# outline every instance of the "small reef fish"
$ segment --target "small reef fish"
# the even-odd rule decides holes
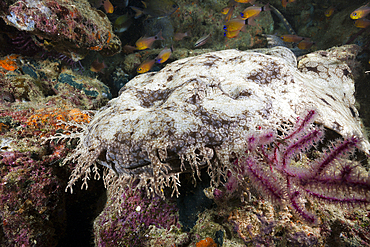
[[[286,8],[288,1],[286,0],[282,0],[282,5],[285,9]]]
[[[314,42],[313,42],[308,39],[303,39],[305,40],[300,41],[297,46],[298,48],[303,50],[308,49],[309,49],[316,43]]]
[[[359,19],[363,18],[369,14],[370,12],[370,8],[367,3],[366,5],[362,6],[351,13],[350,16],[351,19]]]
[[[156,64],[157,63],[161,63],[159,64],[166,62],[170,57],[173,51],[173,47],[169,47],[171,48],[166,48],[161,51],[155,59]]]
[[[229,7],[230,6],[226,7],[221,10],[221,14],[226,15],[228,14],[231,8],[231,6]]]
[[[132,53],[137,50],[137,48],[133,46],[129,45],[124,45],[122,49],[122,52],[126,54],[128,54]]]
[[[255,0],[235,0],[235,2],[242,3],[247,3],[254,4]]]
[[[144,5],[144,9],[139,8],[131,6],[131,7],[136,13],[135,18],[138,18],[144,14],[149,16],[151,18],[159,18],[171,15],[173,13],[179,8],[178,4],[177,4],[171,0],[147,0],[142,2]]]
[[[92,62],[90,67],[90,71],[98,73],[101,73],[104,68],[106,68],[106,66],[104,62],[103,60],[103,62],[99,62],[98,57],[96,60]]]
[[[149,71],[153,66],[155,64],[155,60],[153,59],[151,60],[147,60],[142,63],[137,69],[137,73],[145,73]]]
[[[195,42],[195,43],[194,47],[198,47],[203,45],[208,41],[211,36],[211,33],[207,34],[209,35],[205,35]]]
[[[114,9],[113,5],[112,4],[109,0],[105,0],[103,3],[104,9],[106,13],[113,13]]]
[[[138,40],[137,40],[135,44],[137,49],[139,50],[143,50],[149,48],[153,45],[154,41],[159,40],[164,40],[164,38],[162,36],[162,31],[160,31],[157,35],[149,37],[142,37]]]
[[[370,20],[363,18],[361,19],[357,19],[355,22],[355,26],[359,28],[365,28],[369,26],[370,26]]]
[[[226,7],[222,10],[222,14],[226,15],[225,20],[226,22],[230,20],[232,16],[235,9],[236,5],[232,5],[228,7]]]
[[[281,38],[284,42],[299,42],[303,40],[304,39],[306,38],[300,36],[294,35],[288,34],[290,35],[282,35]]]
[[[294,1],[296,0],[282,0],[282,5],[285,9],[287,5],[289,3],[295,2]]]
[[[225,24],[223,28],[225,32],[232,32],[239,31],[245,27],[245,20],[239,19],[240,18],[236,18],[232,19],[226,23]]]
[[[229,21],[231,18],[233,14],[235,9],[238,4],[235,0],[229,0],[227,7],[226,7],[221,10],[221,14],[226,15],[225,18],[225,22]]]
[[[241,30],[235,30],[237,31],[225,32],[224,35],[225,37],[230,38],[234,38],[238,36]]]
[[[324,15],[328,18],[333,15],[335,9],[336,8],[332,6],[327,9],[326,10],[324,13]]]
[[[225,20],[226,22],[230,20],[233,14],[236,7],[236,5],[232,6],[228,14],[226,15]]]
[[[270,4],[266,4],[266,5],[262,7],[252,6],[247,8],[242,12],[240,14],[240,18],[243,20],[245,20],[249,18],[255,17],[259,15],[261,11],[267,11],[271,9],[267,6]]]
[[[190,31],[188,31],[184,33],[177,32],[174,36],[174,40],[176,41],[179,41],[183,39],[185,37],[190,37],[191,35]]]
[[[119,33],[125,32],[131,25],[133,23],[133,19],[132,18],[129,14],[125,14],[118,17],[115,21],[113,26],[114,32]]]
[[[236,1],[232,0],[230,0],[227,6],[228,7],[223,8],[221,12],[224,15],[226,15],[225,20],[226,22],[230,20],[238,3]]]

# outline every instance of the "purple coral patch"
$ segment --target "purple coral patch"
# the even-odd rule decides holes
[[[121,246],[142,246],[148,239],[146,236],[150,225],[154,225],[159,228],[170,229],[171,225],[181,226],[179,225],[177,209],[173,202],[166,200],[164,200],[157,196],[150,198],[147,197],[145,192],[141,190],[132,191],[126,190],[122,197],[122,203],[120,204],[113,203],[106,206],[102,213],[97,218],[94,223],[95,237],[95,244],[100,247],[111,246],[112,243],[120,243]]]

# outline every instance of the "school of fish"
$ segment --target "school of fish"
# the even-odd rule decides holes
[[[369,26],[370,26],[370,20],[369,20],[365,18],[370,12],[369,2],[367,4],[360,7],[355,10],[350,14],[350,18],[355,20],[354,25],[359,28],[365,28]]]
[[[224,36],[229,39],[238,37],[240,32],[246,32],[246,25],[256,25],[255,20],[262,12],[271,10],[268,4],[261,6],[253,0],[229,0],[228,5],[221,10],[221,14],[225,15],[225,23],[223,27]],[[146,0],[142,1],[143,7],[128,6],[130,1],[125,0],[123,5],[131,8],[136,13],[135,15],[127,13],[116,17],[113,26],[115,33],[121,33],[127,31],[132,24],[134,19],[145,15],[147,19],[157,18],[161,18],[172,15],[180,7],[177,3],[171,0]],[[167,62],[174,50],[173,46],[164,48],[154,59],[149,59],[140,64],[136,71],[139,73],[144,73],[150,71],[155,64],[161,64]],[[153,36],[146,36],[139,38],[136,42],[134,47],[129,45],[124,46],[123,51],[129,53],[139,50],[151,49],[155,41],[159,41],[164,40],[161,31]],[[370,12],[369,3],[357,8],[350,14],[350,18],[354,20],[354,25],[359,28],[367,28],[370,24],[370,20],[365,18]],[[285,34],[280,36],[283,41],[288,43],[292,43],[294,47],[305,50],[312,48],[316,43],[309,38],[300,36],[295,34]],[[112,14],[115,8],[109,0],[97,0],[95,7],[102,6],[107,14]],[[208,42],[212,38],[212,33],[206,33],[195,42],[194,48],[200,47]],[[173,41],[178,41],[191,36],[189,29],[188,31],[175,33],[173,37]],[[100,72],[107,66],[97,60],[92,63],[91,71]],[[325,10],[324,15],[328,19],[332,17],[336,10],[336,6],[331,6]],[[248,4],[244,10],[239,13],[235,12],[239,4]],[[294,0],[282,0],[281,3],[284,8],[287,8],[287,5],[296,1]]]

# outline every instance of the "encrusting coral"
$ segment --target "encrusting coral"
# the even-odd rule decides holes
[[[58,240],[63,233],[64,209],[62,183],[53,170],[49,165],[54,158],[48,157],[41,160],[32,158],[30,152],[23,153],[16,151],[0,152],[0,216],[2,223],[2,231],[4,236],[0,241],[7,246],[30,246],[34,245],[41,246],[56,246]]]
[[[0,67],[8,71],[13,71],[18,68],[18,67],[16,63],[14,60],[15,59],[19,56],[16,55],[10,55],[5,58],[0,60]]]
[[[120,246],[143,246],[149,240],[148,236],[150,228],[149,227],[150,225],[155,226],[160,229],[170,230],[171,226],[180,227],[177,210],[174,204],[174,200],[163,200],[159,197],[148,198],[145,191],[141,190],[134,191],[127,187],[120,197],[121,202],[119,205],[119,210],[117,210],[116,205],[109,200],[100,215],[96,218],[94,223],[95,241],[96,246],[109,246],[110,243],[114,243]]]
[[[104,55],[110,56],[121,52],[121,42],[118,37],[114,34],[110,23],[107,17],[102,11],[92,8],[88,1],[83,0],[77,1],[70,1],[48,0],[44,1],[36,0],[21,0],[15,1],[4,2],[0,9],[0,15],[6,24],[13,26],[19,30],[25,31],[39,38],[33,38],[36,44],[47,49],[55,50],[66,55],[76,61],[80,60],[91,50],[97,51]]]
[[[296,59],[289,49],[281,47],[244,52],[233,50],[218,51],[176,61],[157,73],[148,73],[136,77],[123,88],[119,97],[112,100],[98,112],[80,135],[80,142],[75,152],[63,162],[78,161],[68,186],[71,190],[73,185],[81,177],[85,187],[92,171],[99,177],[97,162],[111,169],[104,182],[109,185],[118,185],[112,180],[116,180],[127,181],[126,177],[140,180],[137,187],[146,189],[149,194],[153,193],[164,196],[164,187],[172,187],[174,194],[178,195],[179,173],[189,169],[195,175],[199,174],[199,167],[207,166],[213,187],[219,185],[220,179],[233,165],[232,161],[240,153],[246,150],[246,138],[252,133],[257,133],[264,129],[273,129],[286,133],[286,127],[294,123],[296,118],[308,108],[316,108],[318,113],[316,122],[345,136],[357,135],[360,139],[359,148],[367,153],[370,145],[362,133],[362,126],[355,107],[354,86],[350,68],[337,57],[337,49],[325,51],[325,55],[318,53],[307,55],[296,68]],[[359,49],[356,45],[347,46],[346,54],[340,53],[341,57],[353,58]]]
[[[81,228],[76,221],[69,223],[69,219],[75,200],[66,200],[67,194],[63,193],[68,177],[73,168],[73,164],[62,167],[58,165],[77,144],[73,141],[69,143],[55,142],[43,143],[42,139],[62,132],[76,131],[76,124],[87,124],[90,120],[90,109],[103,105],[108,101],[109,89],[101,82],[66,69],[61,72],[59,60],[43,60],[15,55],[8,55],[0,58],[0,214],[1,221],[0,240],[0,246],[57,246],[62,244],[73,229]],[[74,126],[67,124],[60,124],[60,121],[73,122]],[[79,237],[84,234],[79,233]]]

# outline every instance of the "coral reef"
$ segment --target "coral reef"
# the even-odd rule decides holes
[[[70,70],[66,70],[59,74],[57,81],[53,88],[60,94],[64,95],[75,105],[81,107],[86,106],[90,109],[95,109],[100,106],[105,104],[105,99],[111,99],[112,96],[107,86],[98,80],[83,76],[77,75]],[[70,95],[71,90],[75,92],[74,95]]]
[[[324,246],[367,246],[370,241],[369,226],[369,208],[354,211],[352,206],[366,202],[370,195],[355,188],[367,186],[362,165],[344,159],[338,150],[346,151],[355,146],[359,148],[357,155],[370,150],[357,110],[367,111],[367,99],[360,105],[354,101],[354,78],[356,82],[356,96],[368,97],[368,77],[358,70],[359,66],[355,58],[360,47],[352,45],[309,54],[296,59],[288,50],[280,48],[250,52],[227,51],[208,53],[212,51],[232,48],[245,49],[264,46],[265,40],[260,33],[275,34],[278,40],[288,31],[272,12],[262,11],[254,26],[249,25],[233,39],[224,36],[225,15],[221,14],[222,9],[235,1],[202,1],[174,0],[181,7],[170,16],[158,19],[137,18],[127,33],[113,33],[111,25],[119,15],[134,13],[126,1],[111,0],[114,12],[107,15],[91,6],[99,7],[99,1],[73,0],[6,0],[0,2],[0,69],[0,232],[0,246],[66,246],[92,244],[92,221],[106,207],[94,223],[95,243],[101,246],[119,245],[168,246]],[[368,68],[368,29],[359,30],[348,17],[349,13],[360,6],[360,2],[336,1],[334,15],[326,18],[323,13],[333,1],[290,1],[285,9],[279,0],[269,0],[270,4],[279,9],[299,35],[311,38],[319,49],[354,41],[366,50],[359,57]],[[192,56],[199,56],[175,62],[160,72],[138,76],[121,90],[119,98],[113,100],[91,119],[92,111],[104,106],[112,96],[104,83],[113,85],[117,91],[136,75],[136,68],[145,60],[155,58],[165,45],[175,47],[170,62]],[[121,48],[121,43],[133,45],[140,36],[157,34],[161,29],[166,40],[155,43],[155,49],[103,58],[107,68],[101,73],[87,77],[92,60],[103,62],[102,56],[117,54]],[[291,135],[297,120],[307,109],[317,109],[316,121],[295,135]],[[87,187],[87,179],[103,175],[109,199],[105,205],[102,181],[89,181],[89,190],[71,194],[63,192],[72,171],[72,179],[68,186]],[[326,128],[326,138],[344,138],[327,151],[328,141],[313,146],[302,138],[322,135],[321,125]],[[199,202],[185,192],[210,192],[207,196],[218,205],[202,211],[198,210]],[[178,220],[194,213],[195,227],[179,226]],[[67,153],[72,152],[78,143],[76,139],[65,141],[56,132],[67,138],[80,136],[79,148],[65,161],[68,165],[60,166]],[[202,47],[194,49],[194,43],[201,37],[209,34],[210,38]],[[249,3],[237,3],[232,18],[236,17]],[[181,40],[171,39],[175,33],[189,31],[190,35]],[[325,167],[315,179],[310,168]],[[366,83],[359,90],[357,77],[361,75]],[[131,1],[129,5],[143,7],[141,1]],[[174,196],[181,192],[179,199],[168,199],[172,191]],[[157,71],[166,65],[156,64],[152,71]],[[181,212],[182,207],[191,208],[187,214]],[[51,137],[51,141],[44,143],[42,137]],[[260,140],[270,133],[272,139]],[[259,141],[251,145],[251,136]],[[99,164],[108,167],[100,171]]]
[[[303,155],[323,139],[323,130],[319,128],[312,128],[311,126],[317,113],[315,110],[311,110],[299,120],[292,130],[282,137],[278,137],[272,130],[248,137],[246,154],[234,161],[234,166],[225,187],[229,193],[239,187],[234,183],[240,183],[245,188],[244,182],[249,178],[254,186],[265,196],[276,204],[283,205],[289,205],[297,215],[310,224],[317,224],[317,217],[308,211],[304,202],[308,198],[312,201],[322,202],[326,205],[332,203],[347,207],[356,207],[370,204],[370,177],[367,171],[352,161],[345,159],[357,146],[360,141],[356,136],[349,137],[342,141],[337,143],[315,160],[308,160],[296,165],[293,158],[297,155]]]
[[[65,122],[84,123],[88,123],[90,120],[90,115],[87,113],[80,110],[76,108],[69,110],[57,108],[53,108],[49,107],[49,108],[38,109],[27,119],[26,123],[32,130],[36,130],[33,135],[38,135],[37,130],[41,132],[39,133],[47,133],[50,135],[56,130],[71,130],[71,126],[65,124]],[[42,138],[43,134],[41,134]]]
[[[302,189],[307,181],[307,191],[329,197],[323,200],[348,199],[343,193],[347,189],[342,187],[334,194],[319,190],[309,184],[309,176],[300,180],[292,175],[296,164],[296,151],[304,146],[289,149],[296,141],[295,137],[303,138],[304,134],[317,133],[316,140],[323,135],[310,127],[312,118],[306,122],[304,129],[294,136],[290,135],[297,118],[306,112],[306,107],[314,107],[317,117],[314,123],[335,131],[344,137],[358,136],[348,140],[346,151],[357,146],[362,152],[368,152],[368,143],[363,133],[353,97],[354,87],[350,68],[345,62],[350,63],[358,49],[355,45],[305,55],[297,65],[294,55],[287,49],[279,47],[271,49],[246,52],[231,50],[208,53],[174,62],[161,71],[137,76],[122,88],[119,96],[99,111],[79,135],[80,139],[77,150],[63,162],[73,161],[77,163],[68,186],[71,190],[73,185],[81,177],[83,187],[87,187],[87,179],[100,177],[98,164],[108,167],[103,178],[108,191],[109,199],[104,211],[95,222],[96,241],[108,242],[103,236],[111,236],[118,241],[128,241],[127,228],[119,226],[119,230],[112,233],[114,219],[122,217],[120,222],[126,222],[124,217],[132,213],[121,213],[129,207],[122,206],[132,197],[126,196],[128,188],[144,197],[161,198],[176,194],[180,172],[189,171],[195,181],[200,176],[201,168],[205,166],[212,181],[210,186],[215,187],[234,170],[234,190],[241,182],[243,190],[254,187],[241,181],[248,181],[248,175],[237,176],[237,172],[245,166],[249,156],[242,158],[238,155],[250,147],[250,159],[255,158],[256,162],[261,156],[259,149],[254,150],[247,137],[261,137],[268,130],[277,130],[280,137],[275,134],[265,140],[267,157],[272,160],[271,155],[278,146],[276,162],[271,167],[282,167],[281,162],[287,162],[288,176],[283,172],[271,177],[281,198],[279,212],[269,203],[270,212],[250,209],[250,215],[244,215],[246,208],[229,207],[228,203],[213,211],[216,216],[209,218],[199,217],[196,225],[185,240],[182,236],[183,232],[168,228],[160,230],[153,227],[145,227],[140,230],[150,236],[146,243],[159,243],[170,247],[157,232],[163,233],[176,243],[190,242],[194,245],[207,238],[220,239],[216,237],[218,232],[225,236],[224,243],[241,245],[288,243],[292,245],[302,243],[316,245],[327,241],[331,229],[335,228],[330,221],[342,218],[334,213],[336,209],[325,209],[325,213],[317,213],[319,205],[313,199],[302,205],[304,199]],[[287,206],[292,203],[297,215],[307,210],[313,212],[306,221],[317,222],[320,226],[310,226],[302,219],[306,216],[295,217]],[[249,196],[243,193],[244,203],[250,208],[261,200],[249,191]],[[288,198],[285,176],[293,183],[290,192],[301,192],[296,198]],[[331,158],[324,172],[331,172],[338,163]],[[332,183],[338,183],[339,172],[331,175]],[[222,191],[213,198],[222,205]],[[366,186],[367,182],[358,177],[355,183]],[[351,171],[345,169],[351,176],[361,168],[352,169],[348,166]],[[270,165],[261,161],[260,165],[269,169]],[[136,203],[130,210],[135,214]],[[316,164],[324,164],[317,157]],[[324,184],[326,178],[318,176]],[[309,148],[310,142],[305,142],[305,147]],[[235,161],[239,157],[240,167]],[[303,163],[305,168],[310,163]],[[335,153],[337,149],[330,149]],[[229,216],[233,211],[235,215]]]
[[[87,123],[90,117],[87,113],[75,108],[71,109],[49,107],[36,110],[32,108],[24,110],[0,109],[0,121],[2,128],[0,135],[0,189],[1,211],[0,215],[4,237],[0,240],[0,244],[6,246],[57,246],[60,240],[65,238],[66,228],[67,207],[65,203],[66,194],[64,192],[68,175],[73,169],[73,164],[59,168],[59,164],[75,145],[73,142],[67,143],[53,141],[43,145],[43,137],[51,136],[59,132],[74,131],[71,126],[59,122],[63,120],[79,123]]]
[[[240,242],[247,246],[256,246],[260,245],[271,246],[320,246],[326,241],[330,231],[325,225],[319,226],[310,226],[300,221],[296,221],[290,212],[285,208],[278,213],[274,209],[273,205],[267,201],[259,199],[251,199],[247,204],[233,209],[227,217],[227,222],[233,226],[233,234],[240,238],[238,242]]]
[[[256,20],[256,25],[245,25],[245,30],[242,32],[235,38],[230,39],[224,36],[225,15],[221,14],[222,9],[228,6],[227,1],[217,1],[207,0],[198,2],[183,0],[178,0],[177,2],[181,7],[172,16],[171,21],[176,33],[177,32],[182,32],[191,31],[191,36],[176,42],[176,49],[178,47],[190,49],[194,49],[195,42],[205,35],[211,34],[211,37],[208,42],[199,48],[209,48],[216,50],[230,49],[231,48],[244,50],[264,46],[264,39],[258,34],[267,33],[272,34],[274,22],[270,11],[263,11]],[[240,3],[235,6],[232,18],[234,18],[242,12],[250,4],[244,4]]]
[[[57,132],[66,134],[82,129],[70,124],[86,124],[90,121],[91,111],[85,110],[102,106],[110,95],[109,90],[100,81],[86,77],[67,69],[61,70],[61,63],[57,60],[37,60],[15,55],[11,55],[1,58],[0,77],[0,189],[1,211],[0,216],[2,224],[1,229],[0,246],[56,246],[71,235],[70,230],[79,225],[74,222],[72,227],[70,221],[71,213],[70,208],[77,200],[69,200],[69,195],[63,192],[69,175],[74,167],[73,163],[63,167],[58,166],[66,156],[68,152],[76,146],[76,141],[64,142],[55,140],[45,143],[43,137],[54,136]],[[83,201],[83,197],[79,197],[78,202]],[[95,193],[103,191],[96,188]]]
[[[335,204],[329,204],[324,207],[320,204],[306,202],[320,217],[319,224],[315,225],[308,224],[299,217],[296,217],[290,208],[286,206],[282,207],[278,207],[270,201],[263,198],[254,189],[254,184],[245,180],[242,190],[249,189],[248,193],[241,194],[233,194],[238,198],[228,197],[224,197],[218,203],[218,207],[206,210],[200,214],[197,223],[190,232],[193,244],[206,237],[210,237],[215,238],[219,232],[223,232],[224,237],[218,243],[222,246],[321,246],[325,245],[330,246],[334,245],[353,246],[368,246],[370,234],[368,230],[370,208],[353,210],[353,208],[339,207]],[[244,197],[244,202],[240,201],[238,196]]]
[[[45,52],[44,48],[40,46],[36,45],[35,40],[34,42],[34,37],[25,31],[19,31],[14,27],[7,25],[3,22],[0,26],[3,31],[2,40],[0,48],[0,53],[7,54],[13,53],[18,54],[24,56],[34,56],[41,53],[41,52]]]
[[[156,246],[171,247],[175,244],[176,246],[180,246],[184,245],[189,242],[189,234],[185,232],[182,232],[177,226],[173,225],[169,228],[171,229],[158,228],[154,225],[150,225],[148,231],[149,231],[148,236],[148,241],[146,242],[147,246]]]
[[[89,50],[99,51],[103,55],[113,55],[119,53],[121,49],[121,42],[117,36],[113,33],[111,25],[108,19],[104,13],[91,7],[88,1],[81,0],[79,1],[69,1],[49,0],[45,1],[35,0],[20,0],[10,4],[7,8],[2,10],[1,16],[6,23],[15,27],[19,30],[27,32],[38,37],[34,39],[36,44],[45,48],[55,50],[72,58],[77,61],[83,58]]]
[[[208,237],[196,243],[196,247],[217,247],[217,245],[212,238]]]
[[[72,126],[60,124],[60,120],[66,120],[77,123],[88,122],[90,118],[88,114],[76,108],[69,110],[53,107],[36,110],[32,109],[22,110],[0,110],[0,121],[6,126],[0,135],[0,193],[1,209],[0,218],[2,223],[1,230],[5,235],[0,240],[0,245],[7,246],[56,246],[66,237],[68,230],[67,219],[70,213],[68,209],[73,202],[66,200],[67,195],[64,191],[69,174],[73,168],[73,163],[60,169],[59,164],[76,144],[72,142],[68,143],[52,141],[43,145],[42,137],[54,135],[58,132],[73,131]]]
[[[133,190],[127,186],[122,195],[118,198],[110,197],[104,209],[94,222],[95,242],[96,246],[110,246],[111,243],[121,246],[146,246],[148,239],[148,234],[150,230],[149,226],[154,226],[158,229],[170,230],[174,227],[180,228],[181,227],[178,222],[178,217],[177,210],[173,202],[161,198],[157,196],[152,198],[148,198],[145,191],[141,190]],[[158,241],[156,246],[162,246]],[[114,202],[118,199],[121,203]]]
[[[63,222],[64,220],[63,215],[65,214],[63,198],[61,195],[63,192],[62,184],[55,175],[52,168],[44,165],[49,163],[51,159],[46,159],[42,162],[31,158],[29,153],[11,152],[2,152],[0,155],[0,207],[1,211],[0,216],[2,223],[2,229],[4,233],[6,246],[56,246],[60,237],[64,232]]]
[[[0,67],[5,70],[8,71],[13,71],[18,68],[18,67],[15,61],[14,61],[17,57],[17,55],[10,55],[4,58],[5,59],[0,60]]]
[[[61,62],[55,59],[39,60],[35,60],[16,55],[10,55],[0,59],[0,102],[10,106],[22,102],[31,102],[37,105],[42,105],[48,101],[55,105],[63,105],[67,108],[71,109],[77,107],[84,109],[91,109],[100,107],[106,103],[111,97],[108,87],[98,80],[78,74],[68,68],[61,71]],[[37,108],[37,106],[32,107]]]
[[[355,104],[353,82],[349,66],[329,54],[334,51],[327,51],[330,60],[313,54],[296,67],[295,55],[289,50],[282,47],[244,52],[233,50],[214,52],[176,61],[157,73],[148,73],[136,77],[123,87],[119,97],[111,101],[97,113],[81,135],[81,139],[77,150],[65,162],[75,159],[78,163],[69,183],[69,189],[81,177],[84,182],[83,186],[87,186],[87,180],[92,170],[97,171],[96,161],[110,169],[110,173],[139,178],[139,187],[145,187],[149,193],[154,193],[164,196],[164,187],[171,187],[176,195],[180,172],[187,170],[199,175],[199,168],[206,165],[214,186],[218,185],[221,177],[225,175],[226,168],[231,167],[234,155],[246,149],[245,139],[251,134],[262,129],[276,129],[285,133],[285,127],[309,107],[318,109],[316,122],[345,136],[357,135],[360,139],[359,147],[366,153],[369,149],[369,143],[363,135]],[[349,46],[347,58],[352,56],[356,46]]]

